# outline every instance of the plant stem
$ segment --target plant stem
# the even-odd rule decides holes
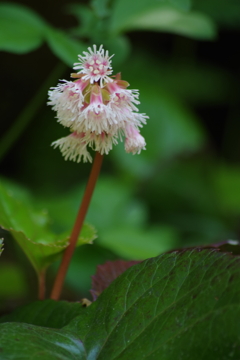
[[[88,182],[86,188],[78,214],[70,237],[69,244],[64,253],[55,281],[50,298],[55,300],[59,299],[62,289],[65,277],[71,260],[80,232],[88,209],[95,186],[101,168],[103,157],[99,152],[97,152],[94,160]]]
[[[13,124],[9,129],[3,136],[0,141],[0,161],[2,160],[15,141],[16,142],[23,132],[28,125],[32,118],[36,115],[39,110],[40,106],[42,105],[46,98],[46,93],[49,88],[63,72],[66,67],[63,63],[58,63],[56,67],[53,70],[48,77],[43,83],[38,91],[33,97],[27,105],[22,111]]]
[[[45,280],[46,272],[44,269],[38,276],[38,299],[40,300],[44,300],[45,298]]]

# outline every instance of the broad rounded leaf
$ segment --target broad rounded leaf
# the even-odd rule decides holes
[[[132,19],[130,23],[125,25],[125,30],[136,30],[134,29],[143,30],[164,31],[198,39],[205,39],[203,40],[214,39],[216,36],[216,29],[214,24],[210,18],[204,14],[199,12],[193,12],[185,13],[173,8],[165,6],[158,9],[153,9]]]
[[[182,10],[189,10],[190,6],[190,1],[188,0],[140,0],[136,1],[122,0],[115,0],[113,4],[112,14],[111,21],[110,25],[113,32],[119,32],[125,30],[130,25],[131,27],[131,22],[138,18],[140,16],[149,12],[153,11],[157,11],[157,10],[167,6],[177,10],[181,9]]]
[[[113,33],[117,33],[132,30],[146,30],[165,31],[199,39],[213,39],[216,35],[216,28],[214,22],[206,14],[199,12],[186,12],[173,5],[176,1],[167,2],[165,1],[158,2],[153,0],[143,0],[129,4],[129,1],[125,0],[117,1],[113,10],[113,14],[111,22],[111,29]]]
[[[45,31],[47,27],[45,23],[35,12],[24,6],[18,4],[10,3],[0,3],[0,49],[3,50],[20,54],[28,52],[40,46],[43,40]]]
[[[151,259],[132,267],[116,280],[88,309],[89,315],[84,319],[77,318],[65,328],[77,332],[84,344],[87,353],[86,358],[94,353],[93,359],[116,359],[127,360],[132,358],[139,359],[145,358],[153,360],[166,359],[178,359],[180,353],[182,359],[202,359],[231,358],[238,359],[240,355],[240,324],[238,320],[240,313],[240,259],[225,253],[220,253],[214,250],[205,250],[196,249],[186,251],[174,252]]]

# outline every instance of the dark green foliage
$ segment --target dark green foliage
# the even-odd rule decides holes
[[[3,359],[30,357],[34,353],[35,360],[46,359],[113,359],[146,358],[156,360],[160,358],[166,360],[177,359],[212,359],[218,357],[222,359],[238,359],[240,355],[240,323],[234,320],[240,315],[239,303],[240,299],[240,275],[239,258],[231,255],[213,250],[205,250],[195,249],[184,251],[174,252],[151,259],[132,267],[111,284],[109,288],[105,290],[95,303],[82,310],[80,315],[75,317],[67,326],[58,331],[43,327],[37,327],[33,325],[4,323],[0,327],[1,355]],[[49,322],[50,326],[54,323],[51,316]],[[53,304],[46,302],[50,309]],[[68,307],[76,307],[75,303]],[[43,319],[46,314],[42,311]],[[59,303],[60,307],[65,304]]]

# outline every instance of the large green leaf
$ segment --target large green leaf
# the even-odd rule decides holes
[[[56,234],[51,231],[49,227],[50,220],[46,210],[37,211],[32,205],[31,197],[25,192],[13,187],[5,186],[0,182],[0,226],[4,229],[9,231],[25,253],[35,269],[38,273],[44,270],[54,261],[58,259],[63,250],[67,247],[69,238],[69,233]],[[79,238],[78,245],[82,245],[87,243],[91,243],[96,236],[94,228],[89,225],[85,224]]]
[[[176,6],[165,1],[159,2],[152,0],[143,0],[129,3],[127,0],[120,0],[115,3],[111,24],[111,30],[115,33],[131,30],[146,30],[165,31],[199,39],[213,39],[216,35],[216,30],[212,19],[203,13],[197,12],[186,12],[177,8]]]
[[[132,267],[112,283],[100,296],[97,301],[89,307],[65,327],[60,330],[39,327],[27,324],[18,324],[4,323],[0,327],[1,356],[3,360],[29,358],[34,354],[34,360],[54,360],[89,359],[93,360],[114,359],[124,360],[135,359],[163,360],[188,359],[202,360],[223,359],[240,359],[240,324],[238,320],[240,313],[240,258],[213,250],[195,250],[177,251],[148,260]]]
[[[45,23],[35,12],[24,6],[18,4],[10,3],[0,3],[0,49],[3,50],[21,54],[31,51],[40,46],[43,40],[45,31],[47,27]]]

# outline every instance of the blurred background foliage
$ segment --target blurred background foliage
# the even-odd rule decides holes
[[[240,4],[238,0],[147,0],[131,1],[127,0],[57,1],[24,1],[0,3],[1,97],[0,149],[1,171],[4,186],[11,187],[14,196],[21,198],[21,193],[30,192],[37,210],[47,209],[51,219],[49,227],[57,233],[69,231],[73,223],[90,169],[90,164],[78,164],[64,161],[59,151],[54,151],[50,143],[69,132],[57,124],[54,112],[46,105],[48,88],[58,83],[58,79],[70,79],[72,64],[77,61],[77,55],[93,44],[103,44],[110,53],[114,53],[113,64],[114,73],[121,71],[123,79],[128,81],[132,88],[140,89],[140,111],[149,115],[150,119],[142,131],[147,143],[147,150],[136,156],[125,154],[122,143],[116,147],[105,158],[102,172],[86,220],[97,228],[98,237],[94,245],[84,245],[76,251],[68,274],[65,298],[76,299],[88,295],[90,276],[94,274],[96,265],[111,259],[121,258],[137,260],[144,259],[175,248],[200,245],[239,238],[240,193],[239,90],[239,66]],[[0,265],[1,277],[0,294],[3,308],[28,299],[33,299],[36,279],[19,247],[13,241],[9,233],[2,230],[5,243]],[[57,266],[56,263],[48,274],[48,282],[52,282]]]

